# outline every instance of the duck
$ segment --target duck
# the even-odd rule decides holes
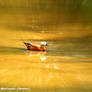
[[[48,45],[45,41],[43,42],[41,42],[40,46],[37,46],[32,43],[28,43],[24,42],[24,43],[27,48],[27,50],[36,51],[46,51],[47,49],[46,48]]]

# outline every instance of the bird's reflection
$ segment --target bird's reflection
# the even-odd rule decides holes
[[[40,60],[41,62],[45,61],[45,68],[48,69],[52,69],[59,70],[59,68],[57,64],[57,62],[56,64],[53,60],[53,63],[50,63],[48,62],[50,58],[48,57],[50,56],[46,56],[46,52],[43,52],[39,51],[41,52],[37,51],[26,51],[25,54],[33,58],[33,59],[36,58]]]
[[[45,63],[41,65],[43,66],[39,66],[42,67],[47,70],[44,71],[47,73],[46,79],[44,80],[49,81],[50,81],[57,76],[56,70],[59,70],[59,68],[58,64],[54,62],[52,63],[49,62],[49,59],[52,57],[46,56],[46,52],[30,51],[26,51],[25,54],[31,57],[32,59],[37,58],[37,59],[39,63],[39,59],[41,62],[40,63],[44,62]],[[42,71],[39,67],[38,71],[39,69],[39,74],[43,72]],[[54,72],[54,73],[51,72],[55,71]],[[39,79],[42,80],[42,78]]]
[[[48,56],[44,55],[47,53],[45,52],[38,51],[40,52],[36,51],[26,51],[25,54],[31,56],[31,57],[34,56],[38,56],[39,57],[41,61],[46,61],[46,60]]]

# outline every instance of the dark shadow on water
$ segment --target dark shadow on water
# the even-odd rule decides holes
[[[83,58],[88,57],[92,57],[92,51],[90,50],[77,49],[75,48],[69,47],[71,48],[67,47],[62,47],[59,46],[55,47],[49,47],[46,52],[44,55],[43,53],[43,55],[48,56],[63,56],[74,57],[81,58],[82,57]],[[14,47],[2,47],[4,46],[0,47],[0,54],[7,55],[11,55],[9,54],[13,55],[11,54],[18,55],[24,55],[31,52],[31,54],[34,54],[32,55],[36,54],[34,55],[38,54],[40,53],[38,51],[32,51],[32,52],[27,50],[26,48]],[[41,52],[40,54],[42,55],[42,54]]]
[[[28,50],[25,48],[11,47],[2,47],[4,46],[0,47],[0,53],[3,54],[22,54],[26,51]],[[65,52],[66,54],[66,51],[63,51],[62,47],[61,49],[59,48],[55,48],[55,51],[52,47],[52,49],[50,49],[47,51],[47,55],[53,55],[51,56],[56,55],[58,56],[59,54],[59,56]],[[38,53],[38,51],[33,51],[36,52]],[[73,51],[70,52],[71,55],[71,52],[75,52]],[[69,51],[69,50],[68,49],[68,51]]]
[[[70,63],[68,62],[74,63],[78,63],[76,62],[84,63],[82,62],[87,63],[92,63],[92,58],[91,60],[92,56],[92,52],[90,50],[90,54],[89,52],[82,52],[68,51],[61,51],[61,49],[57,48],[59,49],[53,50],[55,49],[48,50],[48,51],[44,53],[44,52],[33,51],[29,51],[25,48],[13,47],[0,47],[0,54],[3,55],[16,55],[14,56],[19,55],[26,55],[30,56],[30,60],[29,60],[26,62],[30,64],[31,63],[39,63],[37,64],[44,63]],[[39,60],[33,62],[31,58],[33,56],[38,56],[38,58]],[[41,56],[42,56],[46,58],[45,62],[42,61],[40,57]],[[36,58],[34,57],[33,57],[34,59]],[[29,55],[30,54],[32,55]],[[60,57],[57,57],[58,56]],[[85,59],[86,58],[88,59]]]
[[[0,47],[0,54],[4,54],[4,55],[8,54],[6,55],[11,54],[17,54],[15,55],[19,54],[17,55],[21,54],[19,55],[23,54],[25,54],[23,53],[27,50],[26,49],[17,47],[2,47],[4,46]]]

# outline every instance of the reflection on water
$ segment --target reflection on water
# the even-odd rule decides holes
[[[47,57],[46,55],[45,57],[46,52],[36,51],[26,51],[26,55],[30,55],[28,56],[33,57],[38,56],[41,60],[42,61],[46,61]]]

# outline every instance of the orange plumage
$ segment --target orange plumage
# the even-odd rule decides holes
[[[46,51],[46,46],[49,46],[45,43],[46,44],[42,44],[39,46],[33,45],[32,43],[24,43],[26,46],[28,50],[37,51]]]

